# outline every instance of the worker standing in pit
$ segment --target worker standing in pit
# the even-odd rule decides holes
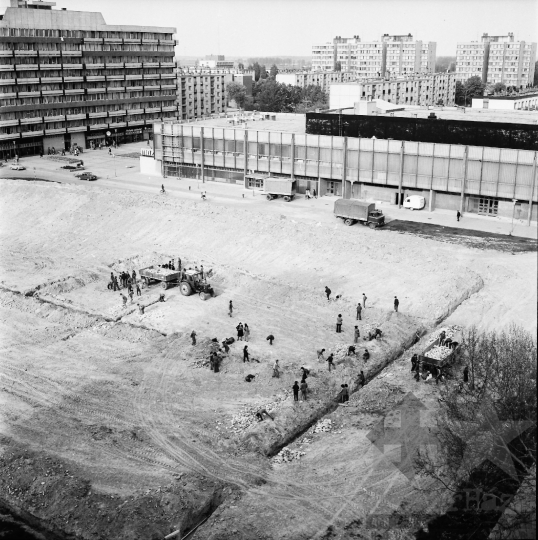
[[[272,377],[275,378],[279,378],[280,372],[279,360],[277,358],[273,366],[273,373]]]
[[[196,334],[195,330],[193,330],[190,335],[192,341],[192,345],[195,346],[196,344]]]
[[[261,409],[256,412],[256,417],[259,421],[263,421],[264,419],[263,415],[265,414],[266,415],[274,421],[274,417],[270,414],[268,413],[266,409]]]
[[[356,313],[356,320],[362,320],[362,315],[361,317],[362,311],[362,306],[360,302],[357,304]]]
[[[332,291],[330,290],[328,286],[325,286],[325,293],[327,297],[327,300],[330,301],[330,296]]]

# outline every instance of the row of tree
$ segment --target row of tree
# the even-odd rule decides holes
[[[493,85],[488,85],[482,82],[481,76],[473,76],[463,83],[459,81],[456,82],[456,93],[455,98],[456,104],[466,106],[471,104],[472,97],[483,96],[485,91],[488,94],[493,93],[497,95],[506,93],[509,94],[519,92],[519,88],[515,86],[508,86],[503,83],[497,83]]]
[[[254,83],[251,96],[247,95],[246,87],[234,82],[229,83],[226,88],[229,100],[234,100],[238,107],[247,110],[256,110],[266,112],[291,112],[304,113],[320,108],[328,108],[328,96],[318,85],[311,85],[304,87],[294,86],[279,83],[275,81],[275,76],[269,76]]]

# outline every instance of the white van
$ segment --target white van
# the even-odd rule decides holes
[[[421,196],[416,195],[412,195],[405,198],[403,205],[403,207],[409,209],[413,210],[417,209],[419,210],[424,208],[425,206],[425,198]]]

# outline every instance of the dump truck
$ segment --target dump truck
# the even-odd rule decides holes
[[[444,368],[453,364],[459,355],[461,347],[462,337],[461,331],[455,331],[451,338],[450,345],[441,344],[441,337],[439,336],[424,349],[421,354],[418,355],[418,359],[421,364],[427,366],[434,366],[438,368]]]
[[[278,197],[283,197],[284,201],[289,202],[296,196],[296,181],[284,178],[266,177],[264,180],[264,190],[267,200],[271,200]]]
[[[157,266],[151,266],[146,268],[140,269],[139,274],[148,287],[153,282],[160,282],[163,289],[167,289],[174,285],[179,285],[180,291],[182,295],[187,296],[197,293],[200,297],[204,301],[214,295],[214,290],[206,280],[202,278],[201,272],[190,269],[178,271],[167,269]]]
[[[339,218],[344,220],[345,225],[350,226],[357,222],[361,222],[363,225],[368,226],[373,229],[383,226],[385,222],[385,218],[383,214],[380,210],[376,210],[375,203],[370,203],[352,199],[339,199],[335,201],[334,208],[334,214]]]

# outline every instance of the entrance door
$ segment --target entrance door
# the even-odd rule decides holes
[[[331,181],[327,181],[326,184],[327,186],[326,191],[326,195],[342,196],[341,195],[341,183],[339,182]]]
[[[479,198],[478,214],[482,215],[493,216],[497,216],[498,212],[498,201],[493,199],[487,198]]]

